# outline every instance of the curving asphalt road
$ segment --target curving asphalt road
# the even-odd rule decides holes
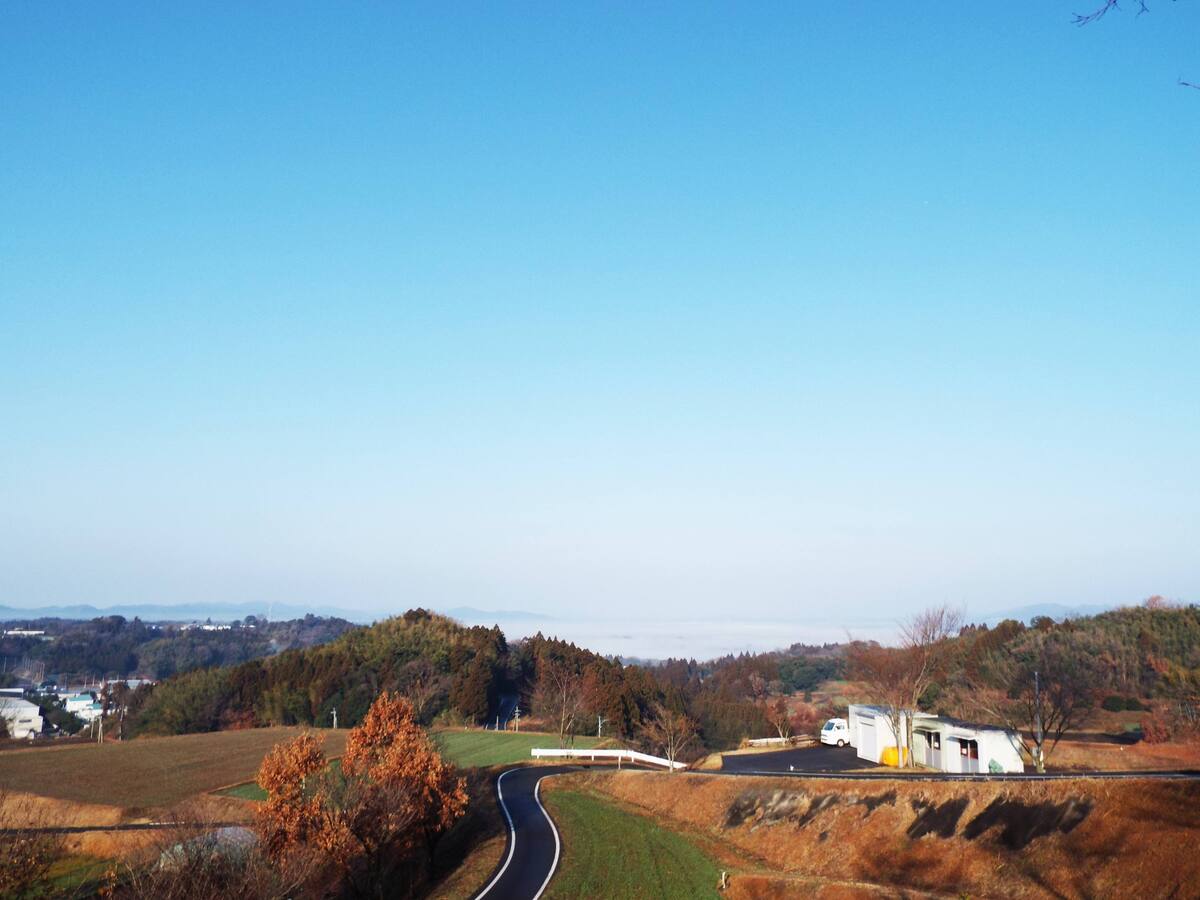
[[[497,798],[509,828],[505,855],[487,883],[475,896],[475,900],[537,900],[546,889],[557,868],[562,847],[556,827],[540,801],[538,788],[543,778],[585,768],[578,765],[558,766],[520,766],[504,771],[497,781]],[[849,772],[845,769],[864,765],[850,748],[812,748],[761,754],[724,757],[724,769],[695,774],[732,777],[743,776],[790,776],[794,777],[856,780],[953,781],[1018,781],[1108,779],[1200,779],[1200,772],[1193,770],[1138,772],[1065,772],[1044,774],[955,774],[930,772],[926,774],[899,774],[883,768],[878,772]]]
[[[561,849],[558,832],[540,801],[538,787],[542,779],[548,776],[576,770],[577,766],[534,766],[509,769],[502,773],[497,781],[497,797],[509,828],[506,853],[488,883],[475,897],[493,900],[537,900],[546,888],[557,867]]]

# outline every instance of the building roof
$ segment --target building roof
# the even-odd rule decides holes
[[[935,724],[966,731],[1010,733],[1011,729],[991,724],[974,723],[947,716],[936,716],[922,722],[916,727],[928,727]]]
[[[4,696],[0,696],[0,708],[11,710],[26,710],[31,709],[40,711],[40,707],[36,704],[23,699]]]

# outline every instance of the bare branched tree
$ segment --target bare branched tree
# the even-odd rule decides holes
[[[533,698],[534,711],[552,721],[557,731],[560,747],[565,747],[569,735],[573,735],[576,721],[584,706],[583,678],[565,661],[544,658],[539,665],[538,679]]]
[[[1040,773],[1045,771],[1046,760],[1066,732],[1082,723],[1092,709],[1098,685],[1104,684],[1102,655],[1090,638],[1073,632],[1044,632],[1032,631],[1017,641],[1005,644],[979,658],[970,659],[964,667],[966,687],[966,705],[1013,730],[1019,735],[1023,749]]]
[[[845,652],[850,677],[861,684],[870,701],[879,707],[885,717],[898,746],[901,742],[905,713],[910,707],[909,700],[912,694],[908,684],[911,674],[911,662],[909,656],[899,648],[884,647],[874,642],[852,641]]]
[[[1072,16],[1072,23],[1080,27],[1092,24],[1102,19],[1110,12],[1122,9],[1120,0],[1103,0],[1100,6],[1087,13],[1077,13]],[[1151,11],[1147,0],[1136,0],[1136,15],[1140,16]],[[1180,77],[1177,81],[1178,85],[1188,88],[1200,89],[1200,84],[1188,81]]]
[[[696,737],[696,724],[691,718],[660,703],[655,703],[652,708],[652,716],[643,726],[643,735],[648,744],[654,749],[662,753],[667,760],[674,764]],[[672,766],[671,771],[676,771]]]
[[[764,711],[767,721],[777,731],[779,738],[786,740],[791,736],[792,723],[786,697],[779,697],[772,703],[766,703]]]
[[[1104,0],[1101,6],[1089,13],[1079,14],[1074,14],[1072,18],[1073,25],[1084,26],[1100,20],[1111,11],[1120,8],[1120,0]],[[1137,0],[1137,16],[1149,11],[1147,3],[1143,0]]]
[[[424,657],[406,667],[406,682],[402,692],[412,705],[415,719],[419,722],[425,722],[424,714],[440,689],[438,674],[430,661]]]
[[[901,627],[901,649],[910,657],[909,690],[909,709],[916,711],[922,698],[934,682],[945,673],[952,653],[951,641],[959,632],[963,623],[962,611],[944,605],[928,609],[916,615]],[[911,748],[913,723],[911,715],[907,719],[906,745]]]
[[[874,643],[852,642],[846,654],[851,677],[862,683],[871,700],[883,709],[898,747],[911,747],[912,712],[918,711],[920,701],[934,681],[944,673],[950,660],[953,638],[961,628],[962,614],[946,606],[939,606],[920,613],[901,626],[899,648],[883,647]],[[899,752],[901,765],[913,765],[910,754]]]

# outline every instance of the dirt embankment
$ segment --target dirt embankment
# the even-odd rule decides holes
[[[889,886],[892,890],[978,896],[1083,898],[1106,896],[1200,897],[1200,783],[1143,781],[1089,781],[1010,783],[893,783],[632,773],[594,772],[570,777],[590,789],[731,844],[785,878]],[[762,875],[734,877],[734,895],[762,897],[787,894],[787,880],[763,880]]]

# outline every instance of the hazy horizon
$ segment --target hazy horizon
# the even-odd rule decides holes
[[[838,617],[836,613],[788,619],[748,615],[717,620],[698,617],[655,618],[646,614],[608,615],[568,610],[553,617],[524,610],[492,610],[442,607],[430,610],[453,618],[468,626],[499,626],[510,642],[538,634],[570,641],[595,652],[625,659],[662,660],[670,657],[706,660],[730,654],[783,650],[794,644],[844,643],[849,640],[873,640],[887,645],[898,641],[905,616]],[[226,622],[230,616],[221,614],[236,611],[235,619],[247,614],[266,615],[275,620],[290,619],[304,610],[290,605],[274,606],[267,604],[214,604],[146,605],[143,610],[173,609],[190,610],[181,620],[213,619]],[[983,611],[963,609],[965,624],[994,623],[1004,617],[1028,621],[1035,615],[1048,614],[1056,618],[1073,614],[1091,614],[1108,608],[1137,605],[1133,602],[1096,607],[1065,608],[1054,604]],[[365,625],[385,617],[402,614],[407,608],[376,611],[315,607],[311,611],[326,615],[341,615]],[[138,606],[120,605],[97,610],[129,614],[139,610]],[[39,612],[39,608],[10,608],[19,611]],[[4,606],[0,603],[0,618],[4,618]]]
[[[0,189],[7,225],[0,249],[0,605],[245,602],[375,609],[466,606],[677,621],[897,620],[931,604],[985,611],[1048,603],[1076,606],[1134,603],[1150,594],[1200,600],[1200,214],[1193,153],[1200,142],[1200,95],[1174,84],[1181,72],[1200,82],[1200,6],[1170,3],[1074,29],[1069,5],[1031,1],[984,8],[826,7],[474,10],[338,7],[10,6],[0,12]]]

